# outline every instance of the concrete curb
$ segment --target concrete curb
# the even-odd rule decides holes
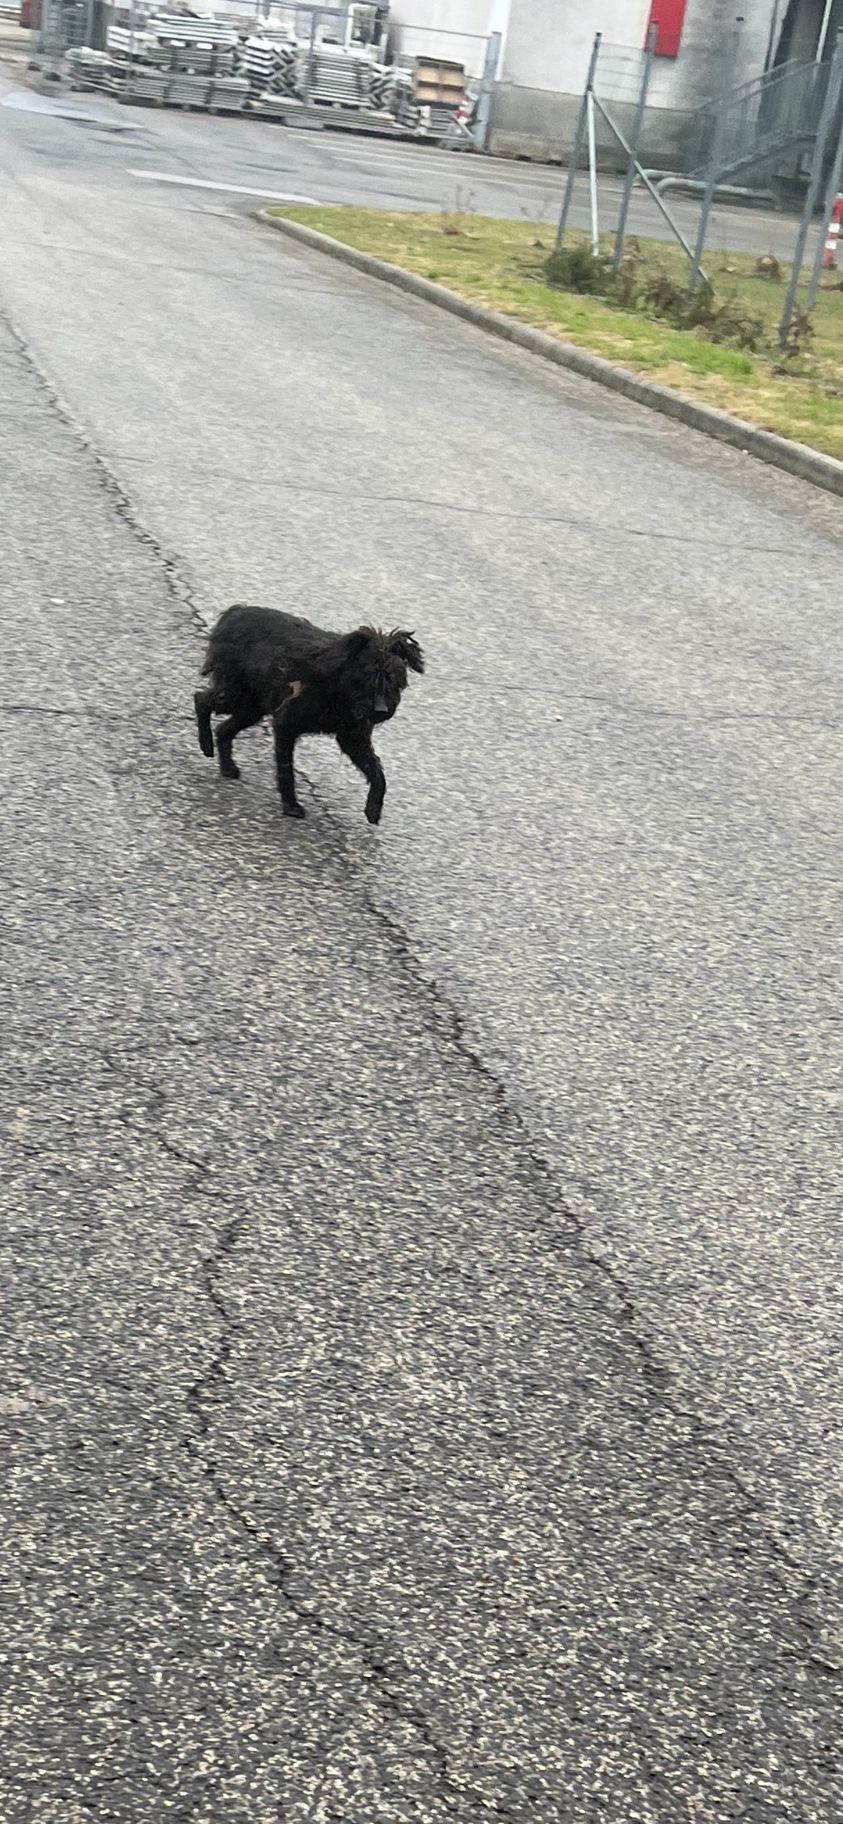
[[[303,244],[341,261],[366,274],[447,311],[470,324],[676,420],[690,428],[728,444],[795,477],[843,497],[843,462],[751,425],[727,413],[699,403],[682,394],[645,379],[516,320],[468,302],[441,285],[383,261],[302,224],[260,210],[257,219]]]

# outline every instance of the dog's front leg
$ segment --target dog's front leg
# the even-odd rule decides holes
[[[344,730],[337,735],[337,741],[341,750],[363,774],[370,786],[365,805],[365,816],[372,825],[380,821],[386,788],[384,771],[367,734],[358,730]]]
[[[283,815],[300,819],[305,817],[305,810],[297,800],[293,762],[295,743],[302,730],[299,697],[291,697],[286,700],[273,716],[274,742],[278,788],[282,799]]]

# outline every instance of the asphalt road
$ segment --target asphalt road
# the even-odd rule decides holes
[[[128,132],[0,107],[0,340],[4,923],[3,1420],[11,1450],[4,1484],[3,1824],[276,1824],[528,1824],[832,1824],[841,1814],[840,724],[842,507],[258,229],[238,195],[213,197],[130,175],[172,160],[174,123],[156,114]],[[343,625],[370,618],[414,625],[431,661],[381,742],[390,788],[382,827],[365,826],[359,783],[326,746],[304,749],[306,823],[280,820],[263,736],[242,741],[243,784],[223,785],[197,751],[189,710],[204,628],[227,601],[254,597]]]
[[[186,112],[117,106],[95,97],[70,97],[70,107],[100,115],[125,142],[115,156],[119,168],[129,164],[149,183],[206,191],[222,200],[295,198],[313,202],[364,205],[393,210],[461,208],[474,212],[550,225],[558,220],[565,175],[560,169],[522,161],[482,158],[338,131],[287,128],[251,118],[207,117]],[[797,223],[791,215],[759,208],[719,205],[713,210],[708,245],[726,251],[772,252],[787,260],[793,251]],[[634,191],[629,216],[629,232],[671,239],[671,230],[643,190]],[[616,226],[622,181],[605,174],[599,180],[599,220],[604,233]],[[666,201],[673,220],[690,245],[695,239],[698,211],[693,199],[672,194]],[[590,222],[587,177],[579,174],[571,214],[572,224],[584,227]],[[54,105],[54,101],[14,87],[11,69],[7,82],[13,108]]]

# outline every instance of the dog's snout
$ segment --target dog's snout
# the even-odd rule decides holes
[[[375,699],[374,710],[376,716],[387,716],[389,713],[389,706],[385,698],[382,694],[378,694]]]

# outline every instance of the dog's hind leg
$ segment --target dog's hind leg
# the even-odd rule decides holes
[[[242,731],[258,722],[262,719],[260,710],[242,707],[240,711],[232,715],[216,728],[216,742],[220,773],[225,778],[236,780],[240,778],[240,770],[233,759],[231,749],[234,738]]]
[[[367,734],[361,730],[351,729],[338,733],[337,742],[340,749],[364,775],[370,785],[365,805],[365,817],[373,825],[380,821],[386,789],[386,781],[382,766]]]
[[[214,757],[214,741],[211,720],[212,711],[216,708],[215,693],[209,690],[198,690],[194,696],[194,703],[198,729],[198,738],[201,751],[207,757]]]
[[[282,799],[282,811],[285,816],[302,819],[307,813],[297,800],[293,762],[295,744],[300,733],[304,732],[301,717],[300,698],[298,692],[286,700],[273,716],[275,755],[278,788]]]

